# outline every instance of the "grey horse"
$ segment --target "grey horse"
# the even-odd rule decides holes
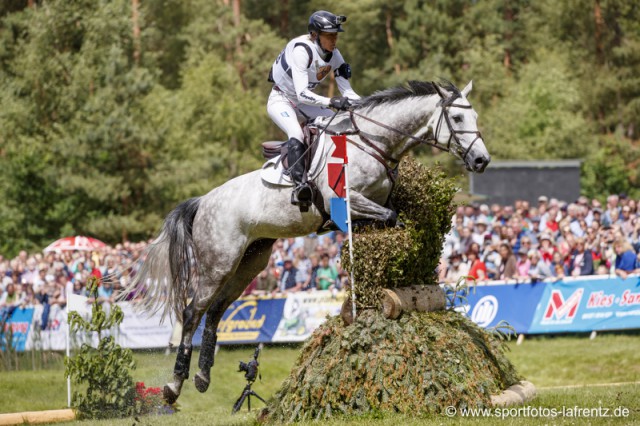
[[[160,235],[147,249],[144,262],[128,289],[132,291],[144,288],[143,308],[156,311],[164,305],[164,314],[173,313],[183,324],[182,338],[177,354],[172,382],[164,387],[164,397],[170,404],[179,397],[184,380],[189,377],[193,335],[204,314],[207,313],[197,372],[194,379],[196,388],[205,393],[210,383],[210,370],[213,365],[218,323],[228,306],[240,296],[249,283],[268,263],[272,245],[277,238],[301,236],[322,229],[333,193],[323,172],[327,155],[333,145],[328,134],[348,134],[350,196],[352,220],[371,219],[392,224],[396,216],[393,210],[385,206],[391,192],[398,162],[413,148],[424,143],[446,150],[462,160],[469,171],[482,173],[491,160],[477,126],[477,116],[467,99],[472,83],[460,91],[452,83],[412,82],[406,85],[377,92],[363,99],[352,110],[338,113],[330,124],[328,116],[317,120],[316,125],[327,130],[319,140],[316,158],[309,173],[325,205],[314,206],[305,214],[290,203],[290,188],[265,183],[259,170],[234,178],[203,196],[183,202],[168,215]]]

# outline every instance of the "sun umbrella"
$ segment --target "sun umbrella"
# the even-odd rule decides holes
[[[57,240],[44,249],[45,253],[53,251],[74,251],[72,250],[89,251],[98,250],[106,247],[105,243],[94,238],[82,236],[76,236],[72,237],[68,237]]]

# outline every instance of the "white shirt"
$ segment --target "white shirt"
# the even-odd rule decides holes
[[[321,49],[317,44],[311,40],[309,35],[303,35],[292,40],[288,43],[273,64],[272,69],[274,82],[283,93],[290,99],[304,104],[322,106],[330,106],[330,98],[315,94],[312,90],[332,72],[339,68],[345,62],[337,47],[326,57],[320,53]],[[361,98],[352,89],[348,80],[343,77],[336,77],[335,80],[342,95],[352,99]],[[312,53],[311,62],[308,51]],[[304,45],[309,46],[307,50]]]

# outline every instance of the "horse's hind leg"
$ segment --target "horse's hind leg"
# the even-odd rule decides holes
[[[204,392],[208,389],[210,382],[210,370],[214,363],[214,354],[217,337],[217,326],[228,306],[239,297],[250,282],[267,264],[271,252],[271,248],[275,240],[269,239],[261,239],[251,244],[245,253],[234,275],[215,295],[213,304],[208,308],[199,361],[200,370],[194,377],[195,386],[200,392]]]
[[[207,307],[202,306],[196,302],[196,296],[186,308],[183,313],[183,326],[181,343],[178,349],[176,360],[174,368],[173,382],[165,385],[163,392],[164,399],[170,404],[176,401],[180,394],[183,383],[189,376],[190,363],[192,354],[192,337]]]

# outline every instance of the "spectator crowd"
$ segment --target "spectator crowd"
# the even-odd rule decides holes
[[[572,204],[543,196],[533,205],[526,201],[518,201],[509,206],[474,204],[458,207],[452,219],[452,230],[446,237],[437,273],[441,282],[454,284],[465,277],[473,277],[478,285],[493,280],[538,281],[588,275],[617,275],[625,279],[629,273],[640,272],[639,250],[640,210],[638,202],[622,194],[609,196],[604,207],[597,199],[590,200],[582,195]],[[87,284],[92,276],[100,281],[98,301],[113,303],[137,272],[144,257],[144,250],[150,242],[124,243],[95,252],[69,251],[29,254],[22,250],[13,260],[0,257],[0,324],[18,307],[34,306],[38,325],[45,329],[53,312],[66,306],[66,284],[71,281],[74,294],[87,296]],[[338,291],[348,285],[347,274],[340,266],[340,255],[345,236],[342,232],[276,240],[268,265],[248,286],[243,295],[273,295],[279,293],[321,290]]]
[[[114,303],[139,269],[144,257],[144,250],[150,242],[126,243],[91,252],[77,251],[67,251],[29,254],[23,250],[13,259],[6,259],[0,254],[0,325],[19,307],[34,307],[35,322],[44,330],[49,324],[49,319],[56,317],[55,313],[67,305],[67,283],[72,283],[73,294],[89,296],[87,286],[92,277],[99,279],[98,302]],[[245,295],[272,295],[283,292],[326,290],[336,291],[343,288],[346,282],[346,275],[340,267],[340,253],[345,234],[338,232],[333,232],[325,235],[282,239],[276,241],[267,267],[253,280],[245,291]],[[128,299],[135,298],[139,291],[124,296]],[[90,297],[87,303],[94,302]]]
[[[438,272],[441,282],[454,283],[465,277],[473,277],[478,284],[491,280],[540,281],[590,275],[615,275],[624,279],[631,273],[640,272],[639,249],[640,212],[637,202],[623,194],[608,196],[604,207],[598,200],[581,196],[574,202],[568,203],[544,196],[539,197],[535,206],[526,201],[516,201],[513,206],[474,204],[458,207],[452,219],[452,230],[446,237]]]

